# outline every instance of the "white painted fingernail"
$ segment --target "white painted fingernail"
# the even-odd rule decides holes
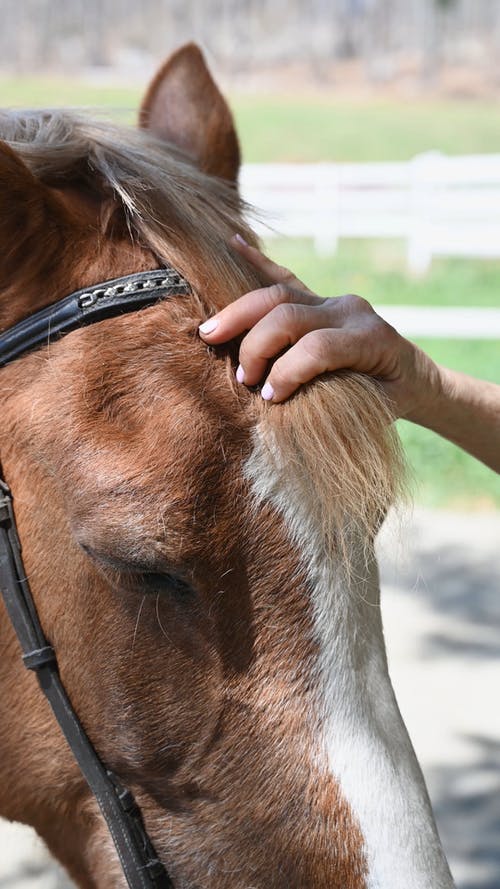
[[[249,246],[247,242],[242,236],[241,234],[237,233],[233,236],[233,237],[235,241],[246,247],[248,247]]]
[[[239,383],[243,383],[244,382],[245,374],[243,367],[239,365],[236,372],[236,378]]]
[[[264,400],[269,401],[274,397],[274,390],[272,386],[269,382],[266,382],[261,390],[261,395]]]
[[[213,332],[217,328],[219,323],[216,318],[211,318],[201,324],[199,328],[200,333],[205,334],[209,334]]]

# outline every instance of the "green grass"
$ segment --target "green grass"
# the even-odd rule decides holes
[[[398,421],[398,431],[403,444],[411,474],[411,489],[415,502],[429,507],[476,511],[500,509],[500,476],[496,474],[460,449],[430,431],[404,421]]]
[[[495,102],[439,101],[400,102],[396,101],[350,102],[326,98],[233,96],[232,103],[246,161],[361,161],[404,160],[431,148],[452,154],[500,152],[500,106]],[[317,257],[310,242],[298,240],[270,240],[268,249],[277,260],[292,268],[310,286],[323,295],[357,292],[378,304],[500,306],[500,262],[452,259],[435,261],[425,279],[408,276],[402,242],[342,241],[336,256]],[[466,508],[500,508],[500,478],[448,442],[426,430],[400,420],[398,426],[416,481],[416,500],[432,506],[454,506]],[[0,78],[0,106],[50,106],[59,105],[100,107],[120,121],[133,122],[143,90],[82,84],[68,79]],[[420,343],[437,362],[500,383],[500,346],[490,341],[427,340]]]
[[[21,107],[26,108],[68,106],[82,106],[91,109],[103,109],[115,118],[132,123],[141,98],[142,90],[130,88],[102,86],[82,83],[71,79],[29,78],[24,77],[14,78],[0,78],[0,107]]]
[[[488,260],[474,261],[458,258],[434,260],[429,275],[420,278],[408,276],[403,242],[384,240],[379,241],[341,240],[337,252],[329,256],[317,256],[311,241],[303,239],[272,239],[267,241],[268,252],[279,262],[293,269],[297,276],[319,293],[326,296],[352,292],[358,293],[373,302],[381,304],[489,306],[500,307],[500,260]]]
[[[417,501],[428,506],[469,509],[500,509],[500,477],[454,445],[428,430],[405,421],[398,421],[398,428],[412,472],[415,487],[414,492]],[[418,343],[434,360],[443,365],[500,384],[500,346],[496,340],[466,340],[417,339]]]
[[[236,98],[233,103],[246,161],[315,161],[319,160],[360,161],[404,160],[431,148],[452,154],[500,152],[500,108],[497,102],[432,101],[424,102],[379,101],[363,102],[284,98]]]

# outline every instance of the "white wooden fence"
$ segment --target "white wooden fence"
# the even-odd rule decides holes
[[[257,225],[262,235],[269,237],[274,234],[312,238],[318,253],[334,253],[340,238],[401,238],[406,240],[409,269],[418,274],[427,270],[434,256],[453,256],[500,258],[500,154],[450,157],[434,151],[417,156],[409,162],[391,163],[245,164],[241,174],[242,195],[261,212],[262,223]]]

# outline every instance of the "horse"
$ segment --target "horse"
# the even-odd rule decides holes
[[[424,781],[394,697],[385,655],[374,539],[385,514],[401,487],[401,461],[388,405],[375,381],[350,372],[323,375],[282,405],[265,405],[258,392],[234,384],[237,343],[211,350],[197,335],[198,324],[242,293],[263,283],[228,244],[235,231],[256,244],[237,187],[240,152],[232,116],[198,48],[190,43],[173,54],[154,77],[141,104],[138,127],[122,127],[69,110],[5,111],[0,117],[1,330],[6,330],[71,292],[122,276],[173,265],[190,287],[167,300],[54,337],[1,368],[0,453],[3,473],[12,488],[24,566],[44,632],[57,653],[59,672],[70,699],[100,759],[133,791],[155,849],[177,889],[448,889],[454,886],[436,829]],[[125,880],[101,813],[31,673],[22,669],[16,637],[0,604],[0,815],[32,825],[80,888],[122,889]]]

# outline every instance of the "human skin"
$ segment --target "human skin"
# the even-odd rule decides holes
[[[315,294],[287,269],[278,265],[236,235],[230,243],[259,272],[270,285],[245,294],[200,326],[200,335],[207,343],[215,345],[245,334],[241,342],[237,380],[249,386],[260,384],[262,397],[269,402],[278,403],[287,399],[302,385],[322,373],[342,369],[351,369],[377,378],[391,401],[395,415],[431,429],[464,449],[496,472],[500,472],[500,386],[442,367],[380,317],[365,299],[351,294],[325,299]]]

